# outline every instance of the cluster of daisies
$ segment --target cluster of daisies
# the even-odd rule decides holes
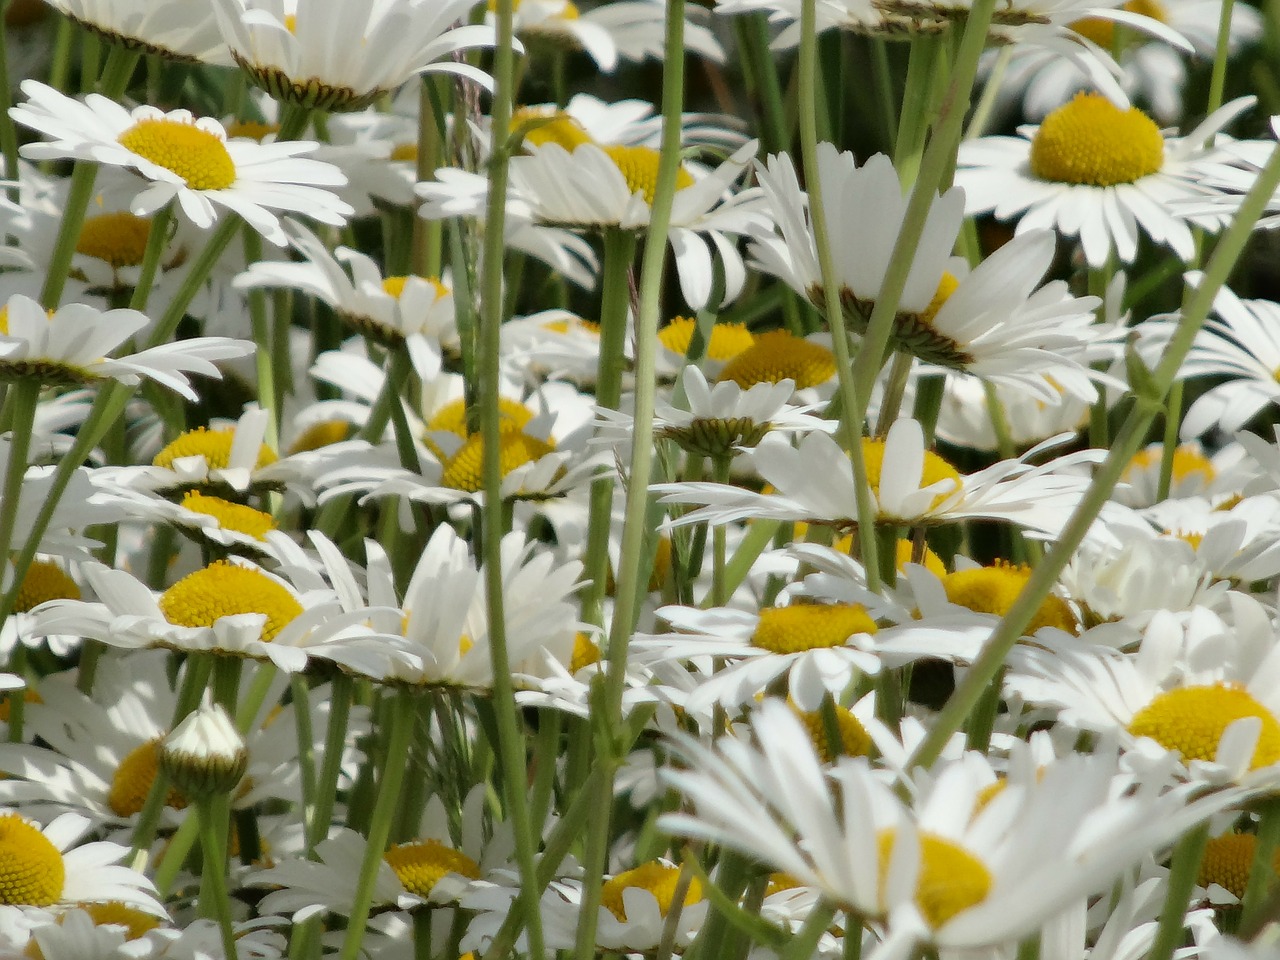
[[[10,0],[2,24],[9,99],[0,126],[0,767],[0,956],[52,960],[643,957],[655,960],[1274,958],[1280,951],[1280,321],[1267,249],[1280,216],[1276,39],[1244,0],[719,0],[711,9],[653,0]]]

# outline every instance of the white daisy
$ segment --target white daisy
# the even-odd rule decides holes
[[[1100,94],[1081,94],[1049,115],[1040,126],[1019,128],[1019,137],[986,137],[961,144],[955,183],[964,189],[967,214],[993,213],[1000,220],[1018,219],[1017,232],[1051,227],[1067,237],[1078,237],[1090,267],[1101,267],[1113,251],[1126,264],[1136,257],[1139,230],[1188,262],[1195,251],[1190,225],[1169,208],[1179,202],[1201,198],[1216,191],[1202,184],[1202,170],[1214,153],[1205,143],[1253,103],[1253,97],[1240,98],[1219,109],[1184,138],[1166,137],[1151,119],[1135,108],[1121,110]],[[1216,230],[1224,219],[1205,215],[1195,223]]]
[[[146,105],[129,110],[104,97],[91,93],[83,103],[30,79],[21,87],[29,100],[11,109],[13,119],[52,138],[53,142],[25,144],[22,155],[32,159],[72,158],[128,168],[140,174],[150,184],[133,198],[131,209],[136,214],[151,214],[176,198],[183,213],[197,226],[208,228],[217,220],[216,204],[235,212],[273,243],[283,244],[286,238],[274,211],[300,212],[319,221],[341,226],[353,209],[324,187],[343,183],[342,174],[333,166],[300,156],[315,149],[314,142],[259,143],[246,139],[229,139],[223,126],[213,119],[197,119],[187,110],[165,112]]]
[[[458,19],[466,20],[473,0],[406,0],[396,3],[348,3],[343,0],[217,0],[212,6],[232,57],[254,82],[282,102],[331,110],[361,109],[383,94],[393,92],[416,74],[437,72],[458,75],[491,89],[491,78],[478,68],[450,58],[454,52],[494,44],[494,30],[485,26],[453,26]]]
[[[230,56],[210,9],[195,10],[183,0],[53,0],[52,5],[71,20],[110,42],[175,61],[230,64]]]

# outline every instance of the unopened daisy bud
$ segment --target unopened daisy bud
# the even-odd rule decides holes
[[[188,795],[197,797],[230,792],[237,786],[246,771],[248,755],[244,740],[221,705],[201,706],[186,718],[161,744],[160,765],[178,788]]]

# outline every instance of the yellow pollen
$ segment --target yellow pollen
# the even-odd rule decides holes
[[[613,145],[602,148],[620,170],[631,194],[638,192],[642,193],[646,203],[652,204],[656,187],[657,175],[660,155],[656,149],[640,146]],[[677,172],[676,183],[677,192],[693,185],[694,180],[682,164]]]
[[[1186,480],[1195,475],[1199,475],[1201,483],[1206,485],[1216,477],[1216,469],[1211,461],[1195,444],[1184,444],[1175,449],[1172,462],[1172,479],[1180,481]],[[1158,470],[1161,464],[1164,449],[1162,444],[1152,444],[1137,453],[1126,467],[1121,480],[1128,480],[1141,473]]]
[[[919,835],[921,860],[915,894],[915,902],[925,920],[936,930],[957,914],[984,901],[992,888],[992,877],[985,865],[969,852],[948,839],[923,832]],[[882,886],[887,880],[896,831],[889,829],[878,833],[880,882]]]
[[[284,18],[284,25],[289,33],[296,35],[297,25],[297,19],[296,14],[286,14]]]
[[[426,897],[440,880],[449,873],[456,874],[474,880],[480,877],[480,866],[464,854],[435,840],[424,840],[393,846],[384,853],[384,859],[391,867],[406,890],[420,897]]]
[[[727,363],[718,379],[732,381],[744,389],[761,382],[776,383],[790,378],[798,389],[813,387],[825,382],[836,374],[835,355],[825,347],[794,336],[784,330],[773,330],[756,336],[752,345],[738,353]]]
[[[397,300],[401,298],[406,284],[410,278],[409,276],[389,276],[382,281],[383,291]],[[417,278],[424,279],[435,287],[436,301],[449,294],[449,289],[436,278]]]
[[[939,557],[926,545],[919,563],[936,576],[942,578],[946,576],[945,566]],[[897,542],[896,555],[896,566],[900,574],[904,572],[906,564],[911,562],[914,554],[914,546],[911,540],[901,539]],[[852,545],[852,535],[848,534],[832,546],[846,554],[851,553]]]
[[[141,744],[124,757],[114,775],[108,796],[108,804],[119,817],[131,817],[142,810],[158,771],[160,739],[156,738]],[[170,786],[164,802],[167,807],[180,810],[187,806],[187,799],[176,787]]]
[[[464,398],[459,398],[440,407],[427,423],[427,430],[432,431],[446,431],[461,437],[467,437],[467,413]],[[500,432],[523,429],[535,416],[535,412],[520,402],[510,398],[503,397],[499,399],[500,423]]]
[[[140,121],[119,136],[118,142],[127,149],[151,162],[176,174],[193,190],[222,190],[231,187],[237,179],[236,167],[221,137],[192,123],[157,118]]]
[[[1178,688],[1161,694],[1133,716],[1127,730],[1136,737],[1150,737],[1166,749],[1179,751],[1184,761],[1213,761],[1222,736],[1231,723],[1246,717],[1256,717],[1261,720],[1261,729],[1250,767],[1256,769],[1280,762],[1280,722],[1243,687],[1228,684]]]
[[[672,905],[680,873],[677,867],[668,866],[656,861],[651,861],[612,877],[604,883],[601,892],[601,902],[620,922],[626,922],[627,918],[623,898],[623,891],[630,888],[637,888],[649,891],[656,899],[661,915],[665,917]],[[702,901],[701,884],[695,876],[688,885],[683,905],[688,906]]]
[[[1198,550],[1204,539],[1204,534],[1184,531],[1179,531],[1175,532],[1171,532],[1171,535],[1185,542],[1191,546],[1193,550]]]
[[[769,874],[765,897],[803,886],[800,880],[791,874],[779,870]]]
[[[193,628],[210,627],[221,618],[234,615],[258,613],[267,616],[262,631],[262,639],[269,642],[290,622],[304,611],[302,606],[286,588],[255,569],[225,561],[216,562],[183,578],[163,593],[159,602],[160,609],[170,623]]]
[[[88,914],[96,926],[105,926],[109,925],[124,927],[126,939],[130,941],[138,939],[151,930],[157,928],[161,923],[160,919],[119,901],[109,901],[100,903],[78,903],[78,908]]]
[[[542,324],[542,329],[561,334],[567,334],[572,330],[581,331],[599,338],[600,332],[600,324],[576,318],[572,319],[563,319],[548,321]]]
[[[578,631],[575,635],[574,645],[569,670],[572,675],[585,667],[601,661],[601,651],[598,645],[592,641],[587,633]]]
[[[1101,17],[1087,17],[1069,24],[1069,28],[1086,37],[1105,50],[1112,51],[1115,39],[1115,22]],[[1146,16],[1163,23],[1168,23],[1168,14],[1162,5],[1155,0],[1128,0],[1120,9]]]
[[[187,510],[209,516],[214,517],[222,528],[243,534],[263,542],[267,532],[276,528],[276,522],[271,515],[247,506],[231,502],[217,497],[207,496],[197,491],[190,491],[184,495],[182,506]]]
[[[317,422],[299,434],[287,450],[290,455],[301,452],[316,450],[348,439],[354,431],[353,425],[347,421],[335,419]]]
[[[1025,565],[1017,566],[999,560],[994,566],[957,571],[944,576],[941,581],[950,602],[977,612],[1005,616],[1021,593],[1031,575],[1031,568]],[[1031,636],[1042,627],[1052,626],[1075,635],[1078,631],[1078,624],[1070,608],[1062,598],[1050,594],[1041,604],[1024,633]]]
[[[234,427],[210,430],[202,426],[185,432],[161,450],[154,458],[152,465],[170,470],[176,459],[192,456],[204,456],[209,469],[225,469],[229,466],[230,456],[235,434]],[[276,454],[264,444],[260,446],[254,468],[259,469],[276,461]]]
[[[443,486],[466,492],[478,492],[482,485],[483,440],[479,433],[471,435],[457,452],[445,461],[441,482]],[[504,477],[519,466],[533,462],[554,451],[554,445],[550,443],[523,433],[516,429],[504,430],[501,437],[499,459],[501,473]]]
[[[418,159],[418,147],[416,143],[402,143],[394,146],[388,157],[389,160],[395,162],[407,162],[416,163]]]
[[[711,327],[705,350],[706,357],[717,362],[728,362],[752,346],[756,339],[743,323],[715,323]],[[658,340],[668,351],[683,356],[687,355],[697,323],[696,318],[678,317],[673,319],[658,332]]]
[[[58,599],[68,599],[77,600],[81,598],[81,592],[75,581],[59,567],[51,562],[39,560],[31,564],[25,576],[17,596],[14,608],[16,612],[28,612],[43,602]]]
[[[1157,125],[1136,107],[1122,110],[1098,93],[1078,93],[1072,101],[1056,109],[1046,117],[1032,140],[1029,165],[1033,174],[1043,180],[1105,187],[1135,181],[1159,171],[1163,165],[1164,141]]]
[[[942,307],[959,286],[959,281],[950,271],[944,271],[935,294],[926,308],[919,316],[919,320],[925,324],[931,325]]]
[[[835,719],[840,739],[839,750],[833,750],[828,730],[828,723],[823,710],[807,712],[801,711],[793,706],[793,710],[804,725],[823,764],[830,763],[840,756],[869,756],[871,748],[871,738],[863,725],[851,711],[841,706],[834,706]]]
[[[267,136],[279,133],[280,125],[249,120],[238,120],[231,123],[227,129],[228,138],[243,138],[250,139],[260,142]]]
[[[931,504],[931,508],[937,507],[962,486],[960,473],[943,458],[932,451],[925,451],[923,468],[919,483],[921,489],[946,480],[953,480],[953,485],[935,496]],[[880,438],[863,438],[862,443],[864,461],[869,485],[878,498],[879,494],[885,447],[885,441]],[[915,478],[904,478],[908,482]]]
[[[523,125],[528,125],[524,137],[525,141],[536,146],[542,146],[548,143],[557,143],[571,153],[579,145],[594,142],[577,120],[565,111],[545,112],[536,108],[522,108],[517,110],[512,118],[512,129],[518,129]]]
[[[140,265],[143,260],[152,220],[122,211],[96,215],[85,219],[76,248],[77,253],[106,262],[114,269]]]
[[[781,654],[795,653],[807,650],[840,646],[856,633],[875,633],[877,627],[864,608],[856,604],[795,604],[787,607],[766,608],[760,611],[758,623],[751,639],[753,646]]]
[[[0,815],[0,904],[14,906],[49,906],[61,898],[65,880],[65,868],[61,853],[39,828],[15,813]]]

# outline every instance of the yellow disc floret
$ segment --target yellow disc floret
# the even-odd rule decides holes
[[[592,139],[578,121],[564,111],[548,111],[526,107],[515,111],[512,120],[512,129],[525,128],[524,138],[526,142],[538,146],[550,143],[556,143],[571,152],[580,145],[592,142]]]
[[[158,772],[160,742],[158,738],[146,742],[133,749],[123,759],[113,776],[107,803],[118,816],[129,817],[141,812]],[[170,786],[165,799],[165,806],[179,810],[187,806],[187,799],[176,787]]]
[[[235,437],[235,428],[208,429],[202,426],[183,433],[161,450],[153,460],[153,465],[167,469],[172,468],[174,461],[180,458],[194,456],[203,456],[209,469],[226,469],[230,463],[230,456]],[[259,449],[254,468],[259,469],[276,461],[276,454],[263,443]]]
[[[586,667],[601,661],[602,657],[600,648],[591,638],[589,634],[580,631],[575,634],[574,645],[569,670],[573,674]]]
[[[140,217],[124,211],[87,216],[75,249],[77,253],[106,262],[114,269],[140,265],[143,260],[151,225],[150,218]]]
[[[18,612],[28,612],[40,604],[54,599],[68,599],[77,600],[81,598],[81,591],[73,579],[58,566],[48,561],[37,560],[31,564],[25,576],[15,601],[14,610]]]
[[[397,300],[401,298],[405,287],[410,279],[420,279],[432,285],[436,294],[435,299],[437,300],[449,294],[449,288],[442,283],[438,278],[428,277],[412,277],[408,275],[388,276],[382,282],[382,289],[389,295]]]
[[[78,908],[88,914],[96,926],[119,926],[124,928],[126,939],[130,941],[138,939],[151,930],[157,928],[161,922],[159,918],[143,912],[120,901],[109,901],[100,903],[78,903]]]
[[[915,902],[924,918],[932,928],[937,929],[962,911],[983,902],[989,894],[992,886],[992,876],[986,866],[968,851],[948,839],[922,832],[919,836],[921,861],[916,885]],[[895,841],[895,830],[882,830],[878,836],[879,868],[881,885],[887,881],[892,852]]]
[[[220,527],[246,535],[263,542],[268,531],[276,529],[276,522],[270,514],[214,496],[207,496],[197,491],[190,491],[183,496],[182,507],[193,512],[213,517],[217,520]]]
[[[952,485],[936,495],[931,502],[930,509],[937,507],[962,486],[961,474],[943,458],[932,451],[925,451],[922,473],[918,480],[921,489],[943,481],[952,481]],[[885,449],[885,440],[880,438],[862,438],[862,448],[868,484],[878,499],[879,494]],[[914,478],[904,478],[907,483]]]
[[[1112,20],[1100,17],[1087,17],[1069,24],[1069,28],[1086,37],[1105,50],[1111,51],[1114,47],[1116,22]],[[1120,7],[1126,11],[1139,14],[1164,23],[1168,22],[1168,13],[1157,0],[1129,0]],[[1133,31],[1132,36],[1139,38],[1146,37],[1145,33]]]
[[[977,612],[1005,616],[1031,577],[1031,568],[1025,565],[1013,565],[999,560],[995,565],[958,571],[943,576],[942,583],[950,602]],[[1041,604],[1025,632],[1030,636],[1043,627],[1050,626],[1075,634],[1078,630],[1077,620],[1063,598],[1049,595]]]
[[[743,323],[713,323],[704,351],[709,359],[723,363],[731,360],[753,345],[755,338]],[[696,318],[678,317],[673,319],[658,332],[658,340],[668,351],[683,356],[687,355],[697,322]]]
[[[931,573],[940,578],[946,576],[945,566],[936,553],[925,544],[923,548],[923,553],[918,561],[914,561],[915,547],[911,540],[901,539],[897,542],[896,553],[896,567],[899,573],[904,573],[906,564],[912,562],[916,562],[923,566]],[[834,549],[846,554],[852,553],[852,535],[847,535],[834,545]]]
[[[443,405],[433,414],[427,425],[428,431],[447,431],[461,437],[467,437],[467,411],[464,398],[460,398]],[[510,398],[502,397],[499,401],[499,426],[501,432],[521,429],[534,419],[536,413],[521,402]]]
[[[1197,885],[1204,887],[1216,883],[1238,898],[1243,898],[1256,848],[1256,837],[1251,834],[1227,834],[1208,840],[1197,876]]]
[[[1034,176],[1044,180],[1104,187],[1133,182],[1159,171],[1163,165],[1164,142],[1158,126],[1136,107],[1122,110],[1098,93],[1078,93],[1073,100],[1049,114],[1036,133],[1031,145],[1030,166]]]
[[[435,840],[424,840],[392,846],[384,855],[384,860],[389,864],[404,887],[408,892],[425,898],[443,877],[450,873],[477,880],[480,876],[480,866],[466,855]]]
[[[775,330],[757,335],[752,345],[734,356],[721,373],[719,380],[735,382],[745,390],[760,382],[776,383],[791,378],[798,390],[819,385],[835,376],[836,368],[834,353],[825,347],[794,336],[785,330]]]
[[[793,707],[794,712],[804,725],[823,764],[833,762],[838,756],[868,756],[871,749],[871,737],[855,715],[846,708],[835,705],[833,712],[839,739],[838,748],[834,749],[829,729],[830,720],[824,710],[810,711],[801,711]]]
[[[1136,737],[1150,737],[1166,749],[1179,751],[1184,761],[1213,761],[1222,736],[1231,724],[1246,717],[1256,717],[1262,722],[1250,769],[1256,769],[1280,762],[1280,721],[1244,688],[1232,683],[1179,688],[1160,694],[1134,715],[1127,729]]]
[[[1172,480],[1178,482],[1187,481],[1196,476],[1200,485],[1207,485],[1216,477],[1216,469],[1212,461],[1195,444],[1182,444],[1175,449],[1172,460]],[[1163,444],[1152,444],[1135,454],[1122,475],[1122,480],[1128,481],[1143,473],[1156,471],[1160,468],[1164,451]]]
[[[224,561],[216,562],[183,578],[163,593],[158,604],[162,612],[171,623],[193,628],[210,627],[220,618],[241,614],[263,614],[266,618],[262,631],[262,639],[269,642],[290,622],[304,611],[301,604],[285,587],[256,569]]]
[[[601,892],[601,902],[619,921],[626,922],[627,918],[622,893],[628,889],[643,889],[651,893],[657,902],[661,915],[665,917],[673,903],[680,872],[679,868],[656,861],[651,861],[613,877],[604,883]],[[700,902],[702,898],[700,881],[694,876],[689,884],[683,902],[684,907]]]
[[[931,325],[936,316],[946,302],[959,286],[959,280],[949,271],[945,270],[933,297],[927,307],[919,316],[920,321],[927,325]]]
[[[119,136],[118,142],[127,149],[151,162],[176,174],[193,190],[224,190],[235,184],[237,173],[235,164],[227,150],[222,137],[193,123],[160,118],[141,120]]]
[[[758,623],[751,639],[752,645],[780,654],[794,653],[814,649],[841,646],[856,633],[876,633],[876,624],[860,604],[794,604],[786,607],[766,608],[760,611]]]
[[[15,813],[0,815],[0,904],[14,906],[49,906],[61,898],[65,880],[65,866],[60,852],[39,828]]]
[[[240,138],[251,139],[261,143],[267,136],[279,133],[280,125],[250,120],[238,120],[229,124],[227,128],[228,138]]]
[[[316,450],[348,439],[354,431],[354,425],[344,420],[335,419],[319,421],[308,427],[294,439],[288,450],[289,454]]]
[[[466,492],[478,492],[482,485],[483,440],[481,434],[476,433],[471,435],[459,450],[445,461],[441,484],[446,487]],[[517,429],[502,431],[499,455],[500,471],[503,478],[518,467],[533,462],[554,451],[554,445],[548,442],[521,432]]]
[[[637,192],[642,193],[646,203],[652,204],[656,187],[657,175],[660,156],[658,151],[650,147],[638,146],[615,145],[602,148],[622,173],[629,191],[633,194]],[[676,180],[676,189],[681,190],[693,185],[693,178],[682,165],[678,170]]]

